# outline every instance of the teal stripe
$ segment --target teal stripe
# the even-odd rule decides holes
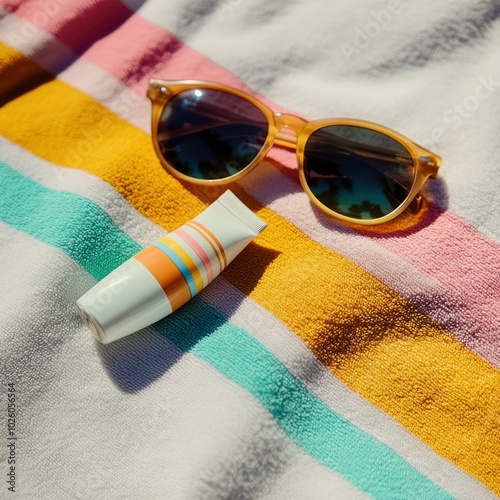
[[[259,342],[202,301],[196,297],[172,315],[156,324],[155,329],[184,351],[190,352],[209,363],[222,374],[249,392],[269,411],[283,431],[299,446],[322,464],[339,473],[358,488],[377,498],[452,498],[445,491],[416,470],[390,448],[371,437],[334,412],[306,388],[303,383],[291,375],[278,359]],[[141,247],[121,231],[103,211],[89,200],[71,193],[50,190],[21,175],[0,161],[0,184],[3,188],[0,195],[0,216],[3,221],[67,253],[95,277],[110,273],[117,264],[136,252]]]
[[[162,242],[157,242],[153,244],[170,258],[170,259],[179,270],[186,281],[190,291],[191,297],[194,297],[197,293],[196,283],[195,282],[191,272],[176,252]]]
[[[141,250],[141,246],[134,241],[115,225],[107,213],[97,205],[84,198],[69,192],[50,190],[19,173],[0,161],[0,217],[4,222],[29,234],[37,239],[62,250],[85,269],[97,280],[102,279],[113,269]]]

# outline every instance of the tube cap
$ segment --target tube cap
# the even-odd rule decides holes
[[[76,302],[81,317],[98,340],[103,343],[108,343],[123,337],[148,326],[168,315],[172,310],[163,290],[157,281],[146,268],[136,258],[131,258],[98,283]]]

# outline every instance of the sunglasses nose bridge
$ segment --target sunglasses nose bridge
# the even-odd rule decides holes
[[[293,130],[298,136],[308,122],[306,120],[296,115],[288,114],[276,113],[274,115],[276,127],[279,130],[283,128]]]
[[[277,145],[293,149],[297,144],[297,137],[304,128],[307,123],[307,121],[300,117],[295,115],[290,114],[274,113],[274,119],[277,131],[275,141]],[[296,132],[294,134],[287,131]]]

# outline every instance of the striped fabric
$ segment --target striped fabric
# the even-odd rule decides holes
[[[406,3],[377,1],[304,2],[139,0],[0,0],[0,370],[5,398],[9,382],[16,387],[14,489],[22,499],[171,499],[494,498],[500,495],[500,231],[498,226],[500,97],[498,8],[491,3],[472,0]],[[194,236],[200,229],[194,223],[175,235],[166,234],[191,220],[224,190],[181,183],[162,170],[150,139],[150,105],[145,96],[148,78],[203,79],[224,83],[257,95],[274,109],[312,118],[347,116],[379,122],[405,134],[444,157],[439,179],[424,188],[424,210],[366,230],[339,223],[316,210],[299,185],[294,154],[277,148],[251,174],[230,187],[269,227],[207,288],[172,315],[149,328],[106,346],[98,344],[76,313],[75,301],[116,267],[154,242],[159,253],[174,244],[185,263],[195,259],[200,272],[186,276],[192,296],[216,273]],[[10,464],[3,459],[1,497],[8,497]],[[4,443],[10,437],[4,423]]]

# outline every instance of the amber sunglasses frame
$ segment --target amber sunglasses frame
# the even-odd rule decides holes
[[[178,80],[174,81],[157,79],[151,79],[146,96],[152,101],[152,140],[155,151],[163,167],[176,178],[199,185],[222,185],[236,181],[249,173],[262,161],[274,144],[290,149],[296,149],[299,177],[301,185],[312,202],[324,212],[338,219],[354,224],[371,225],[384,223],[396,217],[411,205],[415,213],[420,207],[422,198],[419,192],[427,179],[436,177],[441,163],[441,157],[417,144],[398,132],[384,126],[367,121],[347,118],[324,119],[308,121],[296,115],[285,113],[276,113],[258,99],[247,93],[226,85],[208,81],[188,80]],[[333,125],[354,126],[368,129],[384,134],[402,145],[411,155],[415,169],[413,183],[404,202],[387,215],[374,219],[360,219],[349,217],[334,211],[322,204],[314,195],[307,183],[304,171],[304,153],[307,141],[312,133],[319,129]],[[179,93],[190,89],[207,89],[223,91],[246,100],[260,110],[268,121],[268,135],[258,154],[247,166],[235,174],[221,179],[201,179],[188,176],[178,171],[166,161],[161,152],[158,140],[158,128],[162,112],[169,100]],[[282,129],[292,130],[295,134],[283,132]]]

